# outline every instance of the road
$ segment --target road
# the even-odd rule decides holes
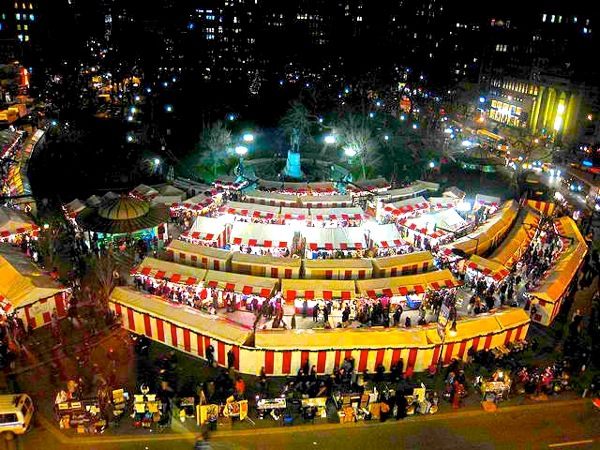
[[[298,426],[216,433],[212,439],[212,448],[216,450],[239,450],[302,449],[312,448],[327,449],[424,449],[433,448],[437,450],[452,449],[537,449],[560,448],[592,449],[600,447],[600,413],[592,409],[591,400],[560,401],[500,408],[498,413],[487,413],[481,410],[470,410],[408,419],[401,422],[392,421],[384,423],[374,422],[340,425]],[[71,450],[79,449],[102,450],[168,450],[193,449],[193,441],[188,437],[166,435],[150,437],[146,440],[137,438],[126,441],[114,439],[108,435],[90,439],[82,438],[72,439],[70,443],[60,442],[56,432],[45,429],[35,429],[20,439],[18,448],[25,450],[52,449]]]

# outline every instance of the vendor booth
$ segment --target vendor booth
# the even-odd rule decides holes
[[[245,194],[244,199],[245,202],[276,206],[283,206],[290,207],[299,206],[298,198],[294,195],[272,192],[254,190]]]
[[[458,203],[461,203],[465,198],[466,197],[466,193],[455,186],[451,186],[453,187],[450,187],[442,193],[442,196],[453,200]]]
[[[28,215],[21,211],[8,207],[0,207],[0,242],[15,242],[15,240],[19,240],[20,235],[28,234],[32,236],[37,236],[39,230],[39,226]]]
[[[130,193],[130,195],[141,200],[147,200],[149,201],[158,196],[160,192],[154,188],[144,184],[140,184],[133,189]]]
[[[181,233],[179,239],[196,245],[220,248],[224,247],[227,240],[227,223],[221,217],[217,218],[197,216],[189,230]]]
[[[296,207],[281,207],[280,214],[283,223],[290,225],[296,224],[304,226],[305,224],[305,220],[310,218],[310,209],[306,208]]]
[[[305,255],[307,259],[316,259],[323,253],[333,256],[336,251],[346,254],[350,250],[357,250],[364,249],[366,245],[364,230],[358,227],[330,228],[305,227],[301,230],[301,234],[305,242]]]
[[[507,268],[495,261],[483,258],[477,255],[471,255],[466,263],[467,269],[482,273],[484,276],[492,278],[495,281],[499,281],[507,277],[510,271]]]
[[[532,209],[543,215],[547,216],[551,216],[554,212],[555,208],[555,203],[551,202],[545,202],[533,200],[527,200],[527,205]]]
[[[229,263],[232,252],[228,250],[221,249],[197,245],[179,240],[174,240],[169,243],[165,249],[170,260],[179,263],[202,268],[225,271],[229,270]]]
[[[411,309],[418,309],[424,299],[424,296],[428,290],[438,291],[442,289],[451,289],[459,286],[460,284],[448,269],[438,271],[423,273],[415,275],[410,275],[386,278],[381,278],[366,280],[356,280],[356,286],[358,291],[361,296],[373,298],[384,297],[389,298],[392,304],[402,303]]]
[[[367,222],[363,228],[368,239],[368,246],[376,248],[376,256],[388,256],[391,254],[395,254],[396,251],[407,251],[410,246],[402,238],[397,226],[393,223],[385,224],[378,224],[374,222]]]
[[[57,283],[47,274],[40,273],[38,268],[29,261],[22,258],[22,254],[15,255],[3,254],[0,258],[0,315],[15,313],[17,317],[21,318],[26,326],[36,328],[50,324],[54,313],[60,317],[65,317],[68,309],[68,300],[70,296],[70,291]]]
[[[319,182],[312,182],[308,183],[308,195],[322,196],[325,195],[338,195],[339,193],[335,183],[330,181],[323,181]]]
[[[300,274],[301,262],[300,258],[292,258],[276,257],[269,255],[257,255],[238,252],[234,252],[231,261],[231,271],[235,273],[239,273],[264,277],[279,278],[299,278]]]
[[[234,222],[231,231],[230,242],[232,246],[239,246],[243,245],[251,247],[279,248],[283,249],[292,247],[295,232],[293,228],[285,225],[239,222]]]
[[[231,349],[236,356],[234,360],[234,369],[240,370],[240,346],[244,345],[251,334],[251,330],[226,320],[207,315],[194,308],[183,306],[175,308],[158,297],[141,293],[130,288],[118,287],[112,291],[109,301],[109,307],[118,316],[123,318],[123,327],[132,332],[143,335],[169,346],[200,358],[205,358],[206,351],[211,345],[214,349],[214,360],[220,367],[227,367],[227,354]],[[249,369],[244,368],[244,374]]]
[[[480,194],[477,194],[475,198],[475,204],[474,208],[476,209],[478,206],[476,205],[484,205],[498,207],[501,203],[501,199],[498,197]]]
[[[176,203],[181,203],[186,196],[186,192],[184,190],[169,184],[167,184],[157,188],[159,194],[151,199],[153,203],[170,205]]]
[[[296,195],[306,194],[308,187],[308,183],[304,182],[293,182],[281,181],[267,180],[259,179],[258,184],[260,190],[267,191],[277,191],[282,192],[287,194]]]
[[[299,197],[299,201],[301,202],[302,206],[310,208],[344,208],[351,207],[353,203],[353,198],[349,195],[308,195]]]
[[[331,374],[335,368],[340,368],[346,358],[354,359],[356,373],[376,373],[377,367],[381,364],[388,368],[396,364],[403,358],[405,370],[420,371],[427,369],[425,361],[431,359],[432,349],[428,342],[425,330],[417,328],[411,329],[372,328],[368,330],[350,328],[329,330],[258,330],[255,335],[255,345],[257,349],[266,349],[264,365],[266,375],[283,376],[296,373],[308,360],[309,366],[315,365],[317,374]]]
[[[543,277],[540,286],[528,293],[532,301],[531,312],[532,320],[545,325],[551,325],[558,313],[571,284],[576,277],[587,252],[588,247],[575,222],[569,217],[565,216],[555,220],[555,226],[557,230],[563,237],[572,239],[566,239],[568,245],[561,254],[554,268]]]
[[[308,309],[310,312],[318,300],[352,300],[355,296],[355,282],[351,280],[290,280],[283,279],[281,282],[281,290],[283,297],[288,304],[294,302],[296,313],[302,313],[304,300],[308,301]]]
[[[540,219],[539,215],[532,211],[528,211],[522,222],[515,226],[504,240],[502,245],[489,257],[489,260],[494,261],[510,269],[519,261],[529,246],[537,231]]]
[[[278,284],[278,280],[274,278],[261,277],[255,276],[209,270],[206,275],[204,285],[224,291],[229,291],[246,295],[254,294],[268,299],[274,292]]]
[[[322,227],[333,227],[360,226],[368,217],[360,207],[333,208],[310,208],[310,221],[313,226]]]
[[[188,199],[184,200],[180,203],[171,203],[169,206],[173,215],[191,217],[193,216],[204,215],[216,206],[215,199],[212,195],[207,195],[204,193],[200,193]]]
[[[371,261],[366,259],[315,259],[313,260],[303,260],[303,278],[310,279],[346,280],[371,278],[373,269]]]
[[[448,208],[453,208],[459,203],[457,200],[447,197],[429,197],[427,200],[430,206],[431,211],[447,209]]]
[[[251,203],[229,201],[219,209],[220,214],[227,214],[234,217],[234,220],[251,221],[262,221],[260,220],[272,221],[278,219],[281,207],[279,206],[274,206]]]
[[[391,185],[387,179],[381,177],[376,179],[364,180],[358,180],[354,181],[351,185],[348,185],[348,191],[352,193],[352,195],[358,196],[375,193],[383,193],[387,192]]]
[[[413,197],[424,195],[428,192],[434,193],[439,190],[439,184],[419,180],[410,185],[409,186],[397,189],[390,189],[377,195],[377,200],[388,203]]]
[[[155,239],[159,241],[164,241],[168,240],[167,223],[169,216],[169,209],[164,205],[151,205],[150,202],[136,199],[130,196],[118,196],[114,198],[105,200],[96,208],[89,208],[84,210],[76,217],[76,221],[86,233],[86,237],[90,248],[100,248],[101,246],[120,245],[125,241],[128,236],[132,236],[134,240],[142,239],[150,243]]]
[[[151,279],[155,282],[162,282],[190,286],[194,286],[202,283],[207,273],[206,269],[199,268],[161,260],[151,257],[146,257],[137,267],[129,273],[133,276],[141,278],[142,284],[147,277]]]
[[[393,203],[380,203],[377,214],[378,220],[382,220],[384,217],[389,216],[397,218],[412,216],[416,213],[421,213],[429,210],[429,204],[424,197],[420,196],[419,197],[411,198]]]
[[[393,277],[399,275],[403,275],[414,274],[422,272],[426,272],[435,268],[434,263],[434,259],[432,253],[428,251],[424,251],[372,259],[374,277],[378,278],[383,277]]]

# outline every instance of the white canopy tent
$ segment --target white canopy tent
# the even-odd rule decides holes
[[[424,197],[420,196],[408,199],[393,203],[388,203],[382,205],[384,211],[396,215],[400,215],[409,213],[415,211],[426,210],[429,208],[429,204]]]
[[[234,215],[248,217],[262,217],[270,219],[278,216],[281,208],[280,206],[275,206],[252,203],[230,201],[220,208],[220,212],[224,214]]]
[[[366,218],[366,216],[362,208],[358,207],[349,207],[345,208],[310,208],[310,215],[313,220],[338,220],[340,219],[347,220],[351,219],[356,220],[362,220]]]
[[[336,249],[339,250],[364,248],[366,245],[364,229],[361,227],[340,227],[332,228],[310,227],[305,227],[301,232],[306,241],[306,247],[312,250],[323,249],[332,250]]]
[[[457,203],[457,201],[451,198],[447,197],[429,197],[427,200],[431,207],[434,208],[440,209],[445,208],[453,208]]]
[[[214,218],[201,216],[197,216],[190,230],[181,234],[180,237],[184,240],[216,241],[224,245],[224,240],[223,236],[226,228],[226,222],[221,218]]]
[[[501,203],[501,199],[498,197],[485,195],[481,194],[477,194],[475,198],[475,203],[477,204],[478,203],[484,205],[499,206]]]
[[[243,244],[251,246],[290,248],[293,243],[295,230],[292,227],[284,225],[266,224],[261,223],[241,222],[237,221],[233,223],[231,232],[230,243],[236,245],[241,245]]]
[[[388,224],[377,224],[373,222],[367,222],[363,227],[365,233],[374,244],[378,247],[396,247],[401,246],[403,241],[396,225],[392,223]]]

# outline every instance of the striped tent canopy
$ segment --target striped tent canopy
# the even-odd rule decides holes
[[[356,280],[357,288],[360,294],[374,298],[380,295],[385,295],[389,297],[396,295],[404,296],[412,293],[423,294],[427,289],[438,290],[445,288],[452,288],[461,285],[448,269],[443,270],[413,275],[365,280]]]
[[[331,228],[309,227],[304,227],[301,232],[306,241],[307,248],[314,250],[322,249],[331,250],[361,249],[366,247],[364,231],[361,227],[341,227]]]
[[[477,270],[485,275],[490,277],[497,281],[501,280],[507,276],[508,276],[509,272],[504,266],[495,261],[483,258],[477,255],[471,255],[467,263],[467,267],[473,270]]]
[[[25,233],[39,230],[39,226],[28,216],[24,212],[8,207],[0,207],[0,237],[7,237],[12,235]]]
[[[131,271],[131,275],[142,275],[151,277],[160,280],[166,279],[174,283],[189,285],[195,285],[204,280],[207,270],[198,268],[161,260],[147,256],[136,268]]]
[[[281,279],[281,289],[283,297],[286,301],[292,301],[298,298],[303,298],[307,300],[319,299],[330,300],[335,299],[350,300],[354,298],[356,288],[353,280],[313,280],[291,279]]]
[[[181,233],[180,239],[185,240],[190,240],[217,241],[220,235],[224,234],[226,223],[219,218],[215,218],[200,216],[196,217],[192,226],[188,231]]]
[[[276,288],[278,280],[274,278],[261,277],[249,275],[236,274],[234,273],[209,270],[206,275],[205,280],[205,285],[248,295],[253,294],[259,295],[266,298],[270,297]]]

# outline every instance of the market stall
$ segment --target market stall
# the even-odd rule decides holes
[[[358,291],[361,296],[373,298],[382,296],[390,299],[392,304],[399,303],[403,303],[411,309],[417,309],[421,304],[427,291],[432,290],[436,291],[458,287],[460,284],[448,269],[437,271],[418,274],[386,278],[381,278],[366,280],[356,280],[356,286]]]
[[[0,315],[15,313],[18,317],[22,319],[25,325],[36,328],[50,324],[54,313],[60,317],[66,317],[70,295],[70,290],[58,284],[49,275],[40,273],[38,268],[28,261],[22,261],[22,254],[17,256],[5,254],[0,256]]]
[[[429,210],[429,204],[424,197],[421,196],[412,198],[391,203],[385,203],[381,202],[378,206],[377,217],[379,221],[386,217],[399,218],[413,216],[418,213],[420,214]]]
[[[426,199],[430,206],[431,211],[447,209],[448,208],[453,208],[458,204],[457,200],[447,197],[430,197]]]
[[[349,195],[337,195],[333,194],[331,195],[310,195],[298,197],[300,202],[303,207],[314,208],[345,208],[353,206],[353,198]]]
[[[206,275],[204,285],[224,291],[229,291],[246,295],[255,294],[267,299],[274,293],[279,281],[274,278],[261,277],[241,274],[209,270]]]
[[[360,250],[366,247],[365,235],[363,229],[358,227],[319,228],[317,227],[305,227],[301,230],[301,234],[305,242],[305,255],[307,259],[317,259],[323,252],[333,257],[335,253],[340,253],[347,254],[349,250]]]
[[[308,183],[308,194],[317,196],[330,195],[338,195],[339,192],[336,186],[336,183],[328,181],[322,181],[320,182],[312,182]]]
[[[351,226],[360,226],[368,217],[360,207],[354,207],[338,208],[333,207],[329,208],[310,208],[310,225],[318,227],[324,227],[329,228]]]
[[[158,188],[157,189],[159,194],[152,198],[152,202],[158,204],[163,204],[170,205],[176,203],[181,203],[186,196],[186,192],[181,189],[169,184],[167,184]]]
[[[19,236],[26,234],[36,237],[40,228],[28,215],[21,211],[8,207],[0,207],[0,242],[15,242],[15,240],[19,241]]]
[[[376,373],[377,367],[382,363],[387,369],[403,359],[405,370],[421,371],[426,369],[432,353],[432,346],[428,343],[425,330],[417,328],[407,330],[398,328],[394,329],[371,328],[367,331],[361,329],[345,328],[329,330],[258,330],[255,335],[255,345],[257,349],[265,350],[263,366],[267,375],[275,375],[279,376],[297,373],[298,369],[308,361],[310,365],[315,365],[317,374],[331,374],[335,368],[339,368],[345,358],[353,358],[355,362],[355,372],[360,373]]]
[[[229,268],[229,263],[232,253],[232,251],[215,248],[197,245],[179,240],[173,240],[167,245],[165,249],[170,260],[175,262],[208,269],[227,271]]]
[[[566,216],[555,220],[555,226],[559,232],[566,240],[568,244],[561,254],[554,268],[544,276],[539,286],[527,293],[532,300],[532,320],[545,325],[550,325],[558,313],[569,287],[577,274],[588,250],[587,245],[576,224],[571,218]]]
[[[254,253],[258,252],[263,253],[266,251],[277,256],[289,256],[294,242],[295,232],[291,226],[282,225],[244,222],[235,221],[232,226],[230,238],[231,249],[235,251],[242,249],[247,253]]]
[[[545,202],[533,200],[527,200],[527,205],[532,209],[543,215],[547,216],[551,216],[554,212],[556,204],[552,202]]]
[[[353,280],[291,280],[283,279],[281,282],[281,290],[283,297],[288,304],[294,302],[296,313],[302,313],[304,300],[308,301],[308,311],[312,311],[312,309],[318,300],[352,300],[355,296],[355,285]]]
[[[221,189],[233,191],[237,191],[241,190],[248,185],[248,180],[243,179],[239,179],[239,177],[232,175],[222,175],[211,183],[217,188]]]
[[[298,197],[294,195],[280,193],[255,190],[245,194],[244,199],[245,202],[276,206],[283,206],[290,207],[299,206]]]
[[[283,222],[288,225],[297,226],[303,226],[306,224],[306,220],[310,218],[310,209],[306,208],[294,207],[286,207],[282,206],[280,212],[280,216]]]
[[[433,193],[439,190],[439,184],[419,180],[406,187],[395,189],[390,189],[377,195],[377,200],[383,202],[388,203],[413,197],[424,195],[429,192]]]
[[[140,278],[142,284],[146,282],[146,279],[156,284],[161,282],[173,285],[195,286],[202,283],[207,273],[206,269],[160,260],[152,257],[146,257],[139,265],[130,272],[132,276]]]
[[[144,184],[140,184],[133,189],[129,194],[132,196],[141,200],[147,200],[149,201],[158,196],[160,192],[154,188]]]
[[[378,194],[387,192],[391,186],[388,180],[382,177],[378,177],[380,178],[365,180],[355,180],[352,184],[348,186],[348,190],[354,195],[362,195],[376,193]]]
[[[367,222],[363,227],[364,230],[367,237],[369,247],[374,247],[375,252],[375,256],[387,256],[395,254],[395,252],[408,251],[411,246],[403,240],[397,227],[394,223],[384,224],[378,224],[374,222]]]
[[[510,269],[518,262],[528,247],[536,233],[539,225],[540,217],[538,214],[532,211],[528,211],[524,219],[518,225],[514,227],[508,235],[503,241],[503,245],[499,247],[490,255],[489,260],[494,261]]]
[[[371,278],[373,269],[371,261],[366,259],[320,259],[306,260],[302,261],[303,267],[303,278],[310,279],[346,280]]]
[[[485,276],[491,278],[495,281],[499,281],[507,277],[510,271],[507,268],[495,261],[483,258],[477,255],[471,255],[466,263],[466,268],[469,270],[481,273]]]
[[[224,217],[215,218],[202,216],[196,216],[190,230],[181,233],[178,239],[197,245],[218,248],[223,248],[227,240],[227,231],[228,225]]]
[[[267,180],[259,179],[258,184],[260,190],[267,191],[276,191],[292,195],[299,195],[306,194],[308,190],[308,183],[304,182],[293,182],[281,181]]]
[[[426,272],[435,268],[433,255],[428,251],[423,251],[392,256],[388,257],[376,258],[372,259],[374,277],[393,277],[399,275],[403,275],[414,274],[422,272]]]
[[[265,205],[253,203],[228,201],[226,204],[219,209],[219,214],[226,214],[234,217],[235,220],[248,221],[275,221],[279,216],[281,207],[277,206]]]
[[[154,296],[142,293],[126,287],[116,287],[110,295],[109,304],[110,309],[118,316],[123,318],[123,327],[132,332],[143,335],[169,346],[200,358],[206,358],[206,351],[211,345],[214,349],[214,360],[220,367],[227,367],[227,354],[231,349],[236,356],[234,360],[234,368],[240,371],[240,364],[244,364],[239,356],[240,347],[245,344],[251,334],[252,330],[223,319],[203,313],[194,308],[183,306],[175,308],[168,303]]]
[[[169,205],[172,215],[190,217],[201,215],[206,215],[209,211],[217,206],[214,197],[205,193],[200,193],[179,203],[172,203]]]
[[[475,204],[474,209],[477,208],[477,205],[485,205],[489,206],[498,207],[501,203],[501,199],[498,197],[481,194],[477,194],[475,198]]]
[[[300,273],[301,262],[300,258],[293,258],[275,257],[268,255],[257,255],[238,252],[234,252],[231,261],[231,271],[235,273],[239,273],[264,277],[267,276],[273,278],[300,278]]]

